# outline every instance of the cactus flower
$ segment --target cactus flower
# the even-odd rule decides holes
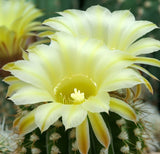
[[[25,2],[25,0],[0,0],[0,68],[5,64],[8,62],[14,61],[18,59],[22,59],[22,49],[25,49],[29,44],[29,39],[30,37],[36,35],[31,31],[36,31],[40,29],[41,29],[40,24],[40,22],[38,22],[34,21],[34,20],[42,15],[41,11],[35,8],[33,4],[29,2]]]
[[[138,84],[145,83],[144,79],[138,72],[128,68],[134,61],[135,57],[124,52],[116,51],[111,51],[100,41],[93,39],[76,38],[70,35],[63,33],[55,33],[56,41],[52,41],[50,45],[46,45],[42,44],[29,48],[24,60],[9,63],[4,66],[3,69],[11,72],[13,76],[7,77],[3,80],[10,85],[8,91],[8,95],[13,102],[17,105],[35,105],[35,109],[23,116],[17,119],[14,124],[18,126],[20,133],[25,134],[32,131],[38,126],[42,132],[46,130],[62,116],[62,121],[66,129],[72,128],[76,128],[76,136],[79,149],[81,153],[87,153],[90,146],[88,122],[88,118],[90,120],[92,128],[99,142],[106,148],[108,148],[110,141],[109,133],[106,125],[100,113],[103,112],[108,113],[110,110],[118,114],[127,119],[136,122],[136,115],[133,109],[124,101],[110,95],[110,92],[125,88],[130,88]]]
[[[89,7],[86,11],[84,11],[73,9],[69,9],[62,12],[57,13],[61,16],[51,18],[44,21],[44,24],[50,27],[54,30],[64,32],[74,36],[75,37],[83,36],[85,39],[92,38],[97,39],[103,41],[110,50],[119,50],[130,54],[139,58],[135,60],[135,63],[140,64],[146,64],[160,67],[160,62],[154,58],[149,58],[144,56],[144,54],[148,54],[160,50],[160,41],[154,39],[149,37],[140,38],[149,32],[157,28],[157,26],[151,22],[147,21],[139,20],[141,21],[136,21],[134,15],[128,10],[122,10],[111,12],[106,8],[98,5]],[[156,79],[156,77],[139,65],[133,64],[131,68],[137,69],[143,72]],[[50,38],[55,37],[51,33],[47,33]]]

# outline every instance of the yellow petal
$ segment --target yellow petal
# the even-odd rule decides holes
[[[108,42],[110,40],[109,31],[109,24],[111,21],[111,17],[112,15],[110,11],[106,8],[99,5],[94,5],[96,6],[92,6],[87,9],[85,13],[84,11],[84,17],[82,17],[81,21],[83,21],[83,23],[87,23],[88,24],[84,25],[87,31],[87,33],[83,36],[89,36],[90,38],[94,38],[98,40],[102,40],[106,42]],[[110,48],[109,44],[106,45]],[[77,27],[79,27],[78,24],[77,22]],[[106,19],[108,20],[103,20]],[[113,33],[114,29],[112,32]],[[93,32],[94,30],[94,34]]]
[[[10,85],[8,89],[6,97],[7,95],[7,97],[12,95],[12,94],[16,92],[14,91],[17,91],[24,86],[27,85],[25,82],[21,81],[14,77],[11,76],[6,78],[2,81],[4,81],[9,84],[10,84]]]
[[[11,96],[11,95],[21,87],[24,86],[19,82],[18,82],[14,84],[9,86],[6,96],[7,97]]]
[[[80,105],[76,105],[72,104],[74,105],[65,105],[63,106],[63,110],[61,114],[62,114],[62,120],[65,127],[65,129],[70,129],[68,128],[76,127],[82,123],[83,122],[87,115],[87,111],[83,109],[84,108]]]
[[[99,16],[100,18],[101,14],[111,15],[111,12],[106,8],[99,5],[97,5],[89,7],[86,11],[91,14],[97,15],[98,18]]]
[[[28,55],[28,54],[24,49],[20,49],[22,50],[22,56],[24,60],[29,60]]]
[[[108,76],[102,85],[102,89],[103,88],[105,89],[103,90],[112,91],[119,89],[126,88],[130,88],[138,84],[144,83],[144,82],[141,75],[132,69],[126,69],[122,70],[116,74],[113,74],[113,72],[109,74],[108,75]]]
[[[30,53],[30,56],[28,57],[33,58],[30,61],[26,60],[21,60],[11,63],[6,64],[3,68],[4,70],[9,71],[16,77],[20,79],[25,82],[30,83],[38,87],[41,87],[46,88],[50,87],[50,83],[51,85],[49,78],[46,73],[44,69],[45,68],[42,68],[40,64],[41,62],[40,60],[38,64],[37,61],[40,59],[34,54]]]
[[[127,50],[128,52],[134,55],[146,54],[154,52],[160,50],[160,41],[156,40],[152,38],[142,38],[144,39],[139,39],[141,40],[137,41],[130,46]]]
[[[138,63],[150,65],[160,67],[160,61],[156,59],[152,58],[144,57],[137,57],[137,60],[135,60],[135,63]]]
[[[126,95],[125,100],[129,100],[132,96],[132,94],[133,94],[131,89],[129,88],[127,88],[126,91]]]
[[[20,116],[16,118],[13,123],[13,127],[17,127],[19,123],[20,119],[21,121],[22,116]]]
[[[8,89],[6,97],[7,96],[8,97],[9,96],[15,91],[19,89],[20,86],[21,88],[21,83],[24,83],[20,81],[19,82],[18,78],[17,78],[13,76],[9,76],[5,78],[4,77],[3,81],[10,85]]]
[[[41,32],[37,35],[40,37],[44,37],[48,36],[53,37],[51,36],[55,33],[51,31],[43,31],[45,32]]]
[[[139,98],[140,95],[142,91],[142,87],[141,89],[142,86],[140,84],[136,86],[135,94],[133,90],[134,89],[128,88],[126,90],[126,96],[124,101],[127,102],[131,100],[132,99],[137,100],[135,99]]]
[[[89,119],[91,123],[92,127],[96,137],[101,144],[106,148],[108,148],[110,143],[110,139],[109,132],[105,123],[103,119],[100,114],[96,113],[88,113]]]
[[[86,118],[78,127],[77,125],[76,132],[76,138],[79,150],[81,154],[87,154],[90,146],[89,130],[88,122]]]
[[[153,78],[157,80],[159,80],[157,78],[145,69],[140,66],[136,65],[132,65],[131,67],[135,68],[147,74]],[[153,89],[150,83],[147,79],[142,76],[140,77],[143,81],[143,82],[148,90],[153,94]]]
[[[66,19],[62,19],[62,17],[53,17],[55,18],[51,18],[44,21],[43,24],[47,25],[51,27],[57,31],[65,32],[70,33],[74,36],[75,36],[74,30],[73,28],[73,24],[67,20]],[[54,34],[50,32],[51,33],[46,33],[45,35],[47,34],[49,37]]]
[[[153,89],[149,81],[143,77],[143,81],[146,83],[144,83],[147,89],[153,94]]]
[[[145,73],[151,77],[156,80],[160,80],[152,74],[144,68],[138,65],[134,65],[134,63],[131,67],[139,70]]]
[[[136,92],[134,98],[135,99],[139,97],[141,93],[142,87],[141,89],[141,85],[137,85],[136,88]]]
[[[134,94],[133,89],[127,88],[126,91],[126,96],[124,101],[127,102],[131,100],[132,99],[137,100],[135,99],[139,98],[140,95],[142,91],[141,89],[141,85],[140,84],[136,86],[136,90]]]
[[[108,48],[113,49],[115,49],[128,52],[128,47],[139,38],[157,27],[156,25],[148,21],[136,21],[134,16],[133,15],[130,11],[126,10],[115,11],[111,13],[107,8],[98,5],[90,7],[85,11],[83,11],[72,9],[67,10],[58,13],[62,16],[52,18],[45,21],[44,24],[45,24],[53,28],[53,30],[64,32],[73,35],[74,37],[81,36],[88,38],[94,38],[98,40],[102,40],[106,44]],[[157,44],[157,43],[153,41],[149,43],[151,47],[151,48],[144,47],[147,43],[150,40],[145,40],[145,42],[143,41],[143,48],[147,49],[146,52],[151,52],[157,49],[155,44]],[[131,52],[134,52],[135,49],[131,48]],[[138,49],[139,53],[144,51]],[[134,44],[137,46],[133,48],[137,48],[138,44]],[[118,26],[114,23],[119,23]]]
[[[129,25],[127,26],[129,26],[126,31],[124,31],[123,35],[121,37],[120,45],[120,49],[121,51],[125,51],[128,47],[130,45],[136,40],[142,36],[156,28],[157,28],[157,26],[151,22],[147,21],[137,21],[129,23]]]
[[[9,85],[18,81],[19,80],[15,77],[13,76],[9,76],[5,78],[4,77],[3,81],[9,84]]]
[[[12,94],[13,93],[13,94],[9,99],[13,101],[17,105],[22,105],[27,104],[38,103],[48,101],[53,101],[53,97],[50,94],[50,93],[43,89],[38,88],[22,82],[18,82],[10,86],[8,93],[8,94]],[[12,92],[16,92],[17,93],[14,93]]]
[[[82,104],[82,105],[87,111],[92,112],[108,112],[109,108],[109,100],[110,98],[107,92],[106,91],[102,91],[100,92],[95,96],[93,96],[89,98],[87,99],[89,100],[85,100],[87,101]]]
[[[32,102],[36,103],[37,101],[37,103],[45,101],[53,101],[53,99],[51,95],[43,89],[42,89],[32,86],[31,85],[24,82],[15,77],[11,76],[10,77],[6,77],[3,81],[4,81],[9,84],[10,84],[9,88],[8,89],[7,96],[10,96],[10,98],[8,98],[15,102],[15,104],[31,104]],[[32,96],[32,97],[29,96],[33,95]]]
[[[110,110],[118,114],[124,118],[128,120],[130,120],[136,122],[137,119],[135,111],[130,107],[132,106],[130,106],[125,102],[119,99],[111,97],[110,104]]]
[[[123,69],[133,64],[135,60],[135,57],[124,52],[119,51],[115,51],[105,50],[105,54],[103,55],[101,55],[101,60],[96,62],[94,65],[95,65],[95,69],[92,72],[93,76],[95,76],[95,78],[94,79],[97,84],[102,83],[106,78],[106,81],[110,79],[112,80],[113,77],[118,79],[119,75],[120,77],[126,70]],[[131,76],[129,72],[131,72],[129,69],[127,74],[123,76],[130,76]],[[117,71],[118,77],[115,73],[115,69]],[[121,69],[123,72],[123,73],[121,73]],[[99,53],[98,57],[100,55]]]
[[[109,28],[106,27],[106,28],[108,31],[109,32],[104,31],[104,35],[108,35],[108,40],[106,44],[110,49],[119,49],[121,37],[123,36],[124,31],[124,27],[126,27],[126,30],[129,25],[129,24],[134,22],[135,20],[135,19],[132,13],[128,10],[117,10],[119,11],[115,11],[111,14],[113,15],[110,15],[109,22],[108,21]],[[119,23],[118,26],[114,23]],[[105,19],[109,20],[106,18],[105,18]],[[104,21],[103,24],[105,23]]]
[[[18,118],[14,123],[15,126],[17,126],[20,134],[26,134],[32,131],[36,128],[37,128],[37,125],[35,123],[35,110],[32,111],[28,113],[19,120]]]
[[[41,131],[42,132],[48,129],[49,127],[50,126],[59,119],[62,114],[63,110],[62,105],[61,103],[48,103],[46,104],[40,105],[37,109],[36,107],[35,118],[35,122],[40,129]]]

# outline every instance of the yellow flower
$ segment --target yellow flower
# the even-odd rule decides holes
[[[98,6],[93,6],[84,11],[72,9],[66,10],[62,12],[57,12],[60,16],[51,18],[44,21],[44,24],[50,26],[54,30],[63,32],[67,33],[76,37],[82,36],[86,38],[94,38],[103,41],[110,50],[118,50],[123,51],[135,56],[143,55],[135,60],[135,63],[147,64],[160,67],[160,62],[153,58],[146,58],[143,54],[151,53],[160,50],[160,41],[148,37],[146,38],[140,38],[144,35],[158,27],[151,22],[147,21],[136,21],[132,13],[128,10],[123,10],[115,11],[111,13],[108,9],[97,5]],[[142,67],[134,64],[132,67],[133,68],[140,70],[146,73],[152,77],[156,79],[152,74]],[[55,39],[53,35],[48,33],[48,37]]]
[[[29,42],[29,37],[36,35],[31,31],[35,31],[41,29],[40,24],[40,22],[32,21],[34,20],[42,15],[42,14],[39,10],[35,8],[33,4],[29,2],[25,2],[25,0],[0,0],[0,68],[5,64],[8,62],[14,61],[22,58],[22,49],[26,48],[28,46]]]
[[[135,85],[145,82],[140,74],[132,69],[126,68],[133,62],[135,58],[127,53],[114,51],[112,52],[100,41],[89,39],[77,38],[61,33],[57,33],[56,36],[57,41],[52,41],[50,45],[41,44],[33,47],[28,50],[28,55],[25,60],[20,60],[16,62],[9,63],[3,67],[3,69],[11,72],[14,76],[7,77],[4,81],[10,84],[8,92],[8,95],[13,102],[17,105],[36,104],[36,108],[24,116],[19,118],[15,121],[15,125],[18,125],[20,133],[27,133],[38,127],[39,127],[42,132],[46,130],[62,116],[62,121],[66,129],[76,127],[76,136],[79,149],[82,153],[87,153],[90,145],[88,123],[87,117],[89,118],[94,132],[97,138],[101,144],[108,148],[110,141],[108,130],[103,119],[99,113],[104,112],[108,113],[110,110],[129,120],[136,121],[136,115],[133,109],[128,104],[121,100],[110,96],[109,92],[124,88],[129,88]]]

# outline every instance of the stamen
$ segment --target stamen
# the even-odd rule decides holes
[[[71,97],[74,101],[78,103],[83,101],[85,99],[84,94],[85,93],[81,93],[79,89],[78,91],[77,88],[74,88],[74,93],[71,93]]]

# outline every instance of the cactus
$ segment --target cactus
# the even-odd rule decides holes
[[[124,102],[123,106],[127,107],[127,109],[133,113],[133,117],[127,120],[122,116],[117,114],[111,110],[108,114],[104,112],[98,113],[103,119],[108,129],[109,133],[110,142],[108,148],[105,148],[99,141],[99,139],[96,135],[93,125],[92,118],[90,118],[90,112],[86,118],[89,125],[89,135],[90,147],[88,153],[91,154],[103,154],[107,153],[112,154],[116,153],[121,154],[133,154],[131,153],[141,154],[149,152],[150,149],[149,146],[151,144],[152,136],[152,131],[150,131],[151,126],[148,123],[143,116],[146,108],[142,107],[143,101],[140,97],[140,86],[138,85],[136,90],[130,89],[126,89],[108,92],[109,96],[116,98],[122,102]],[[76,154],[83,153],[78,146],[76,135],[77,128],[72,128],[65,130],[66,124],[64,128],[62,117],[55,122],[44,132],[42,127],[41,131],[37,128],[27,133],[22,140],[20,136],[18,136],[18,145],[14,152],[15,153],[26,154],[40,154],[38,153],[55,154],[61,153],[64,154]],[[14,122],[14,125],[19,127],[21,121],[26,115],[32,111],[36,110],[40,105],[45,105],[51,102],[41,102],[37,105],[38,104],[28,105],[21,105],[17,107],[17,118]],[[63,95],[57,96],[55,95],[57,101],[63,100],[63,105],[67,102],[80,104],[86,99],[88,99],[88,95],[85,99],[83,92],[75,88],[73,93],[71,93],[71,99],[64,97],[63,99]],[[0,142],[0,152],[7,153],[13,153],[13,150],[7,149],[6,150],[7,138],[3,138],[5,142]],[[67,78],[62,80],[58,85],[57,91],[59,90],[62,94],[64,87],[60,85],[62,83],[68,86],[67,82],[71,80]],[[22,66],[15,65],[19,63],[18,62],[13,66],[17,66],[14,69],[10,64],[7,65],[3,68],[12,72],[12,67],[14,72],[19,66],[19,68]],[[94,92],[94,86],[91,85],[92,81],[80,76],[85,82],[87,88],[88,88],[86,83],[89,81],[89,86],[92,86]],[[13,77],[9,77],[4,80],[9,83],[9,81],[17,81],[18,79]],[[139,81],[140,83],[146,81],[139,73],[134,72],[141,80]],[[16,86],[14,84],[10,83],[16,89],[14,93],[14,89],[10,88],[10,93],[14,94],[17,92]],[[144,82],[149,90],[153,91],[148,82]],[[29,83],[23,83],[19,80],[21,84],[19,88],[24,87]],[[5,89],[2,89],[2,97],[4,100],[4,95]],[[24,58],[24,60],[29,61],[27,55]],[[57,35],[56,41],[62,38]],[[75,84],[78,78],[73,78]],[[37,49],[33,47],[28,50],[32,50]],[[136,114],[137,120],[133,120],[135,116]],[[117,1],[121,4],[124,1]],[[19,101],[19,99],[15,97],[15,100]],[[15,128],[15,132],[20,130]],[[5,132],[2,128],[1,133]],[[63,35],[59,34],[63,39]],[[87,90],[86,94],[91,88]],[[3,83],[4,87],[7,86]],[[23,97],[19,95],[19,98]],[[11,105],[9,108],[13,108]],[[131,60],[130,56],[128,59]],[[68,93],[67,94],[64,96],[68,96]],[[131,105],[132,109],[129,108]],[[89,62],[92,60],[90,58]],[[139,79],[135,77],[137,80]],[[35,125],[34,123],[31,125]]]

